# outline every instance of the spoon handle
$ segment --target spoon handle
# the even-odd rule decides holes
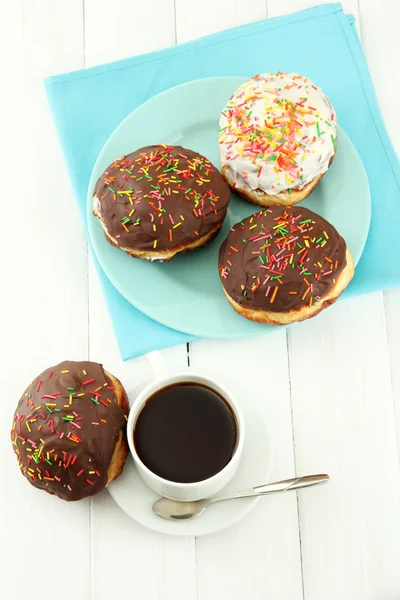
[[[256,493],[261,495],[279,492],[289,491],[322,484],[329,481],[329,476],[326,474],[318,474],[316,475],[311,475],[299,477],[268,484],[261,486],[255,487],[254,490]]]
[[[266,495],[279,492],[284,492],[322,484],[329,481],[329,476],[326,474],[319,474],[317,475],[311,475],[293,478],[256,487],[242,490],[233,495],[227,494],[215,497],[211,499],[211,502],[216,502],[230,499]]]

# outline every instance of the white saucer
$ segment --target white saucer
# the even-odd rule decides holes
[[[237,522],[255,506],[260,498],[240,499],[221,503],[210,506],[203,514],[193,520],[183,521],[171,521],[163,520],[152,512],[152,505],[159,496],[145,485],[140,478],[134,465],[132,457],[129,456],[121,476],[114,482],[108,486],[110,494],[123,511],[135,521],[148,528],[163,534],[190,536],[197,536],[210,534],[223,529]],[[273,447],[271,437],[266,424],[258,413],[257,404],[252,395],[237,384],[227,380],[227,386],[235,389],[235,394],[239,399],[245,422],[246,436],[241,463],[236,474],[224,491],[235,491],[267,483],[272,469],[273,457]]]

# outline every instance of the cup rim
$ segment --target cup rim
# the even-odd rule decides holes
[[[130,409],[127,424],[127,429],[128,445],[132,456],[135,462],[139,464],[144,471],[162,485],[167,485],[176,487],[180,489],[191,490],[200,485],[216,481],[229,467],[234,459],[240,458],[244,443],[245,429],[244,420],[242,412],[232,393],[220,382],[210,378],[207,374],[197,370],[187,369],[187,371],[179,371],[173,372],[152,381],[140,392],[134,401]],[[236,447],[228,463],[219,471],[212,476],[208,478],[193,482],[185,483],[166,479],[156,474],[146,466],[137,454],[133,438],[134,436],[134,427],[137,419],[143,407],[149,396],[171,383],[172,385],[176,379],[183,382],[200,381],[206,381],[210,388],[217,392],[219,387],[224,398],[228,403],[235,416],[237,424],[237,435],[238,437]]]

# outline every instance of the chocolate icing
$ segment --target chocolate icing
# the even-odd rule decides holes
[[[217,224],[221,224],[225,216],[230,196],[230,190],[218,170],[204,157],[193,151],[177,146],[165,146],[160,145],[145,147],[114,161],[97,181],[93,195],[98,198],[97,209],[108,234],[115,238],[119,246],[130,249],[160,251],[187,244],[209,233]]]
[[[47,369],[33,380],[22,396],[15,412],[11,438],[22,472],[32,485],[66,500],[77,500],[99,493],[107,484],[108,470],[119,433],[126,423],[123,409],[117,403],[113,384],[104,372],[102,365],[92,362],[79,362],[66,361]]]
[[[235,225],[221,246],[219,254],[219,270],[222,284],[229,296],[242,306],[275,312],[286,312],[305,306],[311,306],[330,291],[340,273],[346,265],[346,243],[330,223],[315,213],[303,207],[286,207],[276,206],[258,212]]]

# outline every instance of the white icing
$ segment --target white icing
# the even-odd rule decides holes
[[[337,124],[336,115],[326,95],[306,77],[291,73],[267,73],[262,75],[257,75],[237,89],[223,110],[220,119],[220,133],[219,138],[222,167],[226,167],[237,188],[244,191],[259,189],[271,195],[302,188],[328,169],[329,162],[335,151],[336,146]]]

